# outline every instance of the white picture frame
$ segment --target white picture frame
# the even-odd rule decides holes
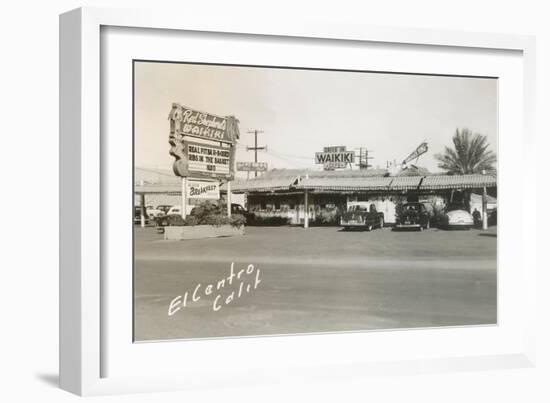
[[[239,370],[217,369],[210,372],[207,365],[191,371],[195,362],[198,366],[199,354],[213,348],[212,354],[224,354],[230,343],[241,351],[251,350],[256,357],[266,353],[265,343],[274,349],[277,344],[294,349],[305,348],[315,336],[307,335],[296,337],[245,338],[229,341],[220,340],[202,341],[194,345],[196,354],[182,371],[176,372],[170,365],[157,376],[127,373],[123,367],[118,371],[107,371],[104,364],[118,346],[111,342],[103,329],[110,313],[102,278],[108,245],[102,237],[102,206],[109,201],[104,195],[105,159],[102,141],[101,76],[101,30],[105,27],[139,28],[225,35],[243,35],[257,38],[284,38],[288,40],[339,40],[334,43],[372,43],[443,49],[467,49],[480,53],[495,51],[516,52],[521,61],[522,98],[518,100],[522,106],[523,133],[514,140],[522,144],[520,158],[527,163],[535,151],[534,117],[535,87],[535,40],[529,36],[357,26],[322,23],[295,24],[291,22],[238,18],[214,20],[208,16],[197,16],[184,22],[176,13],[132,10],[114,10],[98,8],[81,8],[61,15],[60,24],[60,384],[63,389],[81,395],[89,395],[224,386],[229,384],[244,385],[302,378],[327,379],[374,374],[406,374],[533,366],[535,361],[535,317],[526,313],[522,323],[514,324],[512,332],[499,335],[503,340],[513,333],[514,340],[503,344],[502,350],[469,349],[467,353],[438,351],[403,357],[397,348],[395,355],[386,359],[367,360],[360,356],[339,360],[336,354],[325,359],[306,354],[290,361],[275,361],[266,354],[263,373],[247,371],[246,362]],[[525,312],[535,312],[536,266],[535,242],[529,242],[529,234],[535,234],[534,222],[521,220],[518,236],[508,240],[506,245],[514,245],[523,281],[516,284]],[[423,332],[376,332],[369,335],[370,340],[385,338],[401,343],[405,339],[423,344],[446,336],[441,332],[428,330]],[[343,335],[336,334],[321,336],[328,347],[343,343],[361,343],[365,335],[359,333]],[[521,188],[527,189],[536,187],[536,173],[521,178]],[[489,338],[499,330],[479,329],[480,336]],[[455,328],[455,337],[476,338]],[[164,343],[164,353],[169,353],[178,344]],[[499,186],[509,178],[499,176]],[[513,281],[507,276],[502,281]]]

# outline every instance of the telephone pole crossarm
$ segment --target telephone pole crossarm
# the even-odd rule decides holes
[[[258,161],[258,156],[257,151],[267,150],[267,146],[258,146],[258,134],[264,132],[261,130],[255,130],[257,129],[249,131],[246,133],[253,134],[254,134],[254,147],[247,146],[247,151],[254,151],[254,162],[257,163]],[[254,176],[257,177],[257,171],[254,171]]]

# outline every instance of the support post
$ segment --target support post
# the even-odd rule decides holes
[[[487,190],[486,186],[483,187],[482,204],[482,229],[487,231],[488,227],[487,206]]]
[[[187,177],[183,177],[182,180],[182,188],[181,193],[182,191],[181,215],[184,220],[186,219],[187,203]]]
[[[228,181],[227,184],[227,216],[230,217],[231,217],[231,181]]]
[[[304,216],[304,227],[305,229],[309,228],[309,200],[308,190],[305,190],[304,197],[304,205],[305,209]]]
[[[145,227],[145,216],[146,212],[145,203],[145,194],[141,193],[140,196],[140,224],[142,228]]]

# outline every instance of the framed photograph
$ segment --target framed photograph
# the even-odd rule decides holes
[[[258,384],[303,378],[327,380],[352,376],[524,367],[534,365],[534,315],[536,271],[533,215],[537,215],[526,190],[536,185],[536,174],[525,176],[516,168],[518,160],[528,165],[533,151],[534,38],[527,36],[314,24],[293,24],[198,18],[184,23],[169,13],[93,9],[72,10],[60,17],[60,138],[60,382],[63,389],[83,395]]]

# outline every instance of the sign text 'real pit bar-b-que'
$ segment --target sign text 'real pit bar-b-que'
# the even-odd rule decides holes
[[[215,174],[228,175],[231,173],[231,150],[228,148],[220,146],[207,145],[200,143],[188,142],[185,144],[188,161],[188,168],[190,172],[198,172]]]

